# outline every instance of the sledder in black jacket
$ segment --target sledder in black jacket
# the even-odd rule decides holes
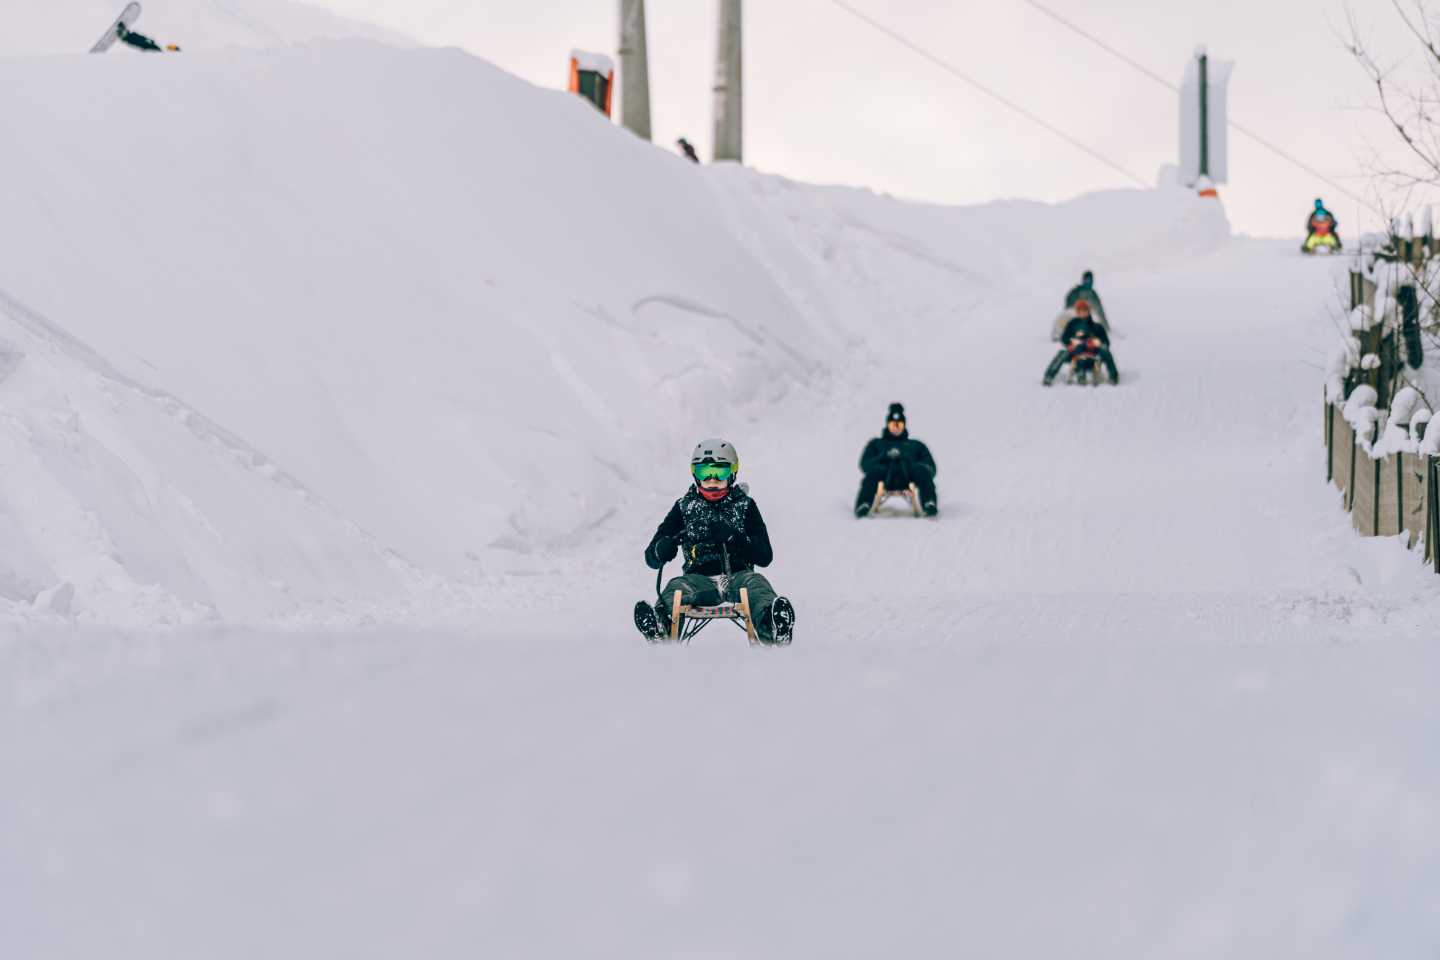
[[[894,402],[889,408],[885,432],[867,444],[860,458],[860,469],[864,475],[856,498],[855,511],[857,517],[865,517],[870,510],[881,482],[888,490],[905,490],[911,482],[918,488],[924,515],[933,516],[938,513],[937,497],[934,480],[937,470],[933,457],[925,443],[909,437],[903,405]]]
[[[680,552],[684,571],[664,585],[657,603],[637,602],[634,613],[635,625],[650,641],[664,640],[670,633],[670,603],[678,590],[684,606],[708,606],[739,602],[741,589],[746,591],[756,632],[762,642],[781,645],[790,643],[796,614],[788,598],[778,596],[767,579],[754,569],[770,565],[774,554],[761,512],[745,488],[736,483],[739,466],[738,452],[724,439],[702,440],[691,458],[692,486],[671,508],[646,547],[644,556],[647,566],[659,571]]]
[[[701,496],[696,486],[692,485],[686,494],[677,500],[657,529],[645,552],[645,561],[650,568],[658,570],[675,558],[677,551],[683,552],[684,573],[711,576],[750,570],[769,565],[773,559],[773,551],[765,523],[758,507],[745,490],[737,486],[724,499],[712,502]]]
[[[1109,347],[1110,343],[1108,332],[1102,323],[1093,318],[1088,303],[1081,299],[1075,306],[1076,314],[1065,326],[1060,337],[1061,347],[1046,370],[1043,379],[1044,385],[1050,386],[1065,364],[1088,353],[1105,366],[1111,383],[1118,386],[1119,374]],[[1099,341],[1099,349],[1091,347],[1091,341]]]

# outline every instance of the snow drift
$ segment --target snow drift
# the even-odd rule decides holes
[[[789,396],[820,402],[835,381],[862,375],[875,325],[912,336],[1034,276],[1069,276],[1084,267],[1183,258],[1224,238],[1223,216],[1182,193],[1111,193],[1056,207],[1017,201],[969,210],[904,204],[855,190],[812,188],[730,167],[701,171],[618,130],[578,98],[532,87],[456,50],[408,50],[354,41],[167,57],[76,57],[0,62],[0,110],[25,137],[8,144],[0,249],[0,334],[6,341],[3,437],[13,466],[0,479],[0,594],[24,608],[69,583],[63,612],[101,621],[295,617],[406,619],[454,600],[495,573],[536,568],[537,554],[607,536],[607,518],[670,485],[676,453],[704,433],[736,432]]]

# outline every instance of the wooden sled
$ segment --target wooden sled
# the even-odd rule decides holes
[[[1111,382],[1108,371],[1101,362],[1097,360],[1088,368],[1084,368],[1074,363],[1070,365],[1067,375],[1067,382],[1071,384],[1080,385],[1100,386]]]
[[[887,500],[896,497],[901,497],[908,501],[915,517],[920,518],[923,513],[920,497],[917,485],[912,483],[902,490],[888,490],[882,481],[878,486],[876,495],[871,508],[870,515],[875,516],[880,506]]]
[[[711,606],[688,605],[683,603],[681,591],[677,590],[673,593],[671,611],[670,642],[688,642],[713,620],[729,620],[744,630],[751,645],[759,643],[750,609],[748,589],[741,587],[738,602],[726,602]],[[727,577],[711,577],[720,593],[724,596]]]

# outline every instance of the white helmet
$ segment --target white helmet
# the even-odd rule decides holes
[[[695,466],[706,463],[728,463],[737,474],[741,463],[737,451],[728,441],[718,438],[712,438],[701,441],[695,448],[690,461],[693,470]]]

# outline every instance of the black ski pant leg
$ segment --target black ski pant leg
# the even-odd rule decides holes
[[[937,496],[934,478],[934,471],[926,464],[914,464],[909,469],[911,479],[917,487],[922,504],[936,502]]]
[[[668,618],[675,591],[680,590],[682,597],[682,604],[690,606],[713,606],[722,602],[721,594],[710,577],[699,574],[684,574],[668,581],[662,591],[659,600]]]
[[[662,629],[668,634],[672,624],[673,597],[677,589],[681,594],[681,601],[683,606],[711,606],[719,604],[723,599],[712,578],[699,574],[683,574],[669,580],[663,588],[655,606],[658,621]]]
[[[752,619],[759,634],[767,640],[771,638],[771,628],[768,613],[777,595],[766,577],[752,570],[739,572],[731,577],[726,593],[727,602],[739,603],[739,592],[742,587],[747,590]]]
[[[1118,384],[1118,372],[1112,355],[1108,349],[1103,348],[1098,351],[1099,358],[1104,365],[1108,374],[1112,384]]]
[[[1047,382],[1052,381],[1058,374],[1069,358],[1069,352],[1068,348],[1061,348],[1056,355],[1046,370],[1044,377]]]
[[[868,506],[872,504],[878,491],[879,484],[886,479],[888,467],[881,466],[866,472],[862,480],[856,500],[857,508],[862,504]]]

